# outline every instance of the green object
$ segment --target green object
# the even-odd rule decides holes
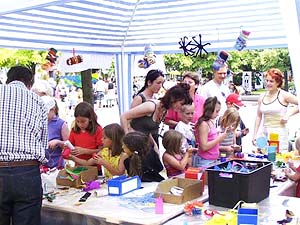
[[[83,167],[78,167],[73,170],[71,171],[74,173],[79,175],[81,172],[88,170],[87,168]]]

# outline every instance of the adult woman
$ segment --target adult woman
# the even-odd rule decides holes
[[[190,89],[189,92],[190,96],[193,100],[194,106],[195,107],[192,122],[196,123],[198,119],[202,114],[203,110],[203,107],[205,100],[204,98],[196,93],[198,87],[200,82],[198,74],[193,72],[187,72],[183,75],[183,79],[182,82],[190,85]],[[169,109],[166,116],[165,120],[165,124],[169,125],[169,129],[174,129],[180,120],[180,118],[179,113],[171,109]]]
[[[121,125],[127,134],[129,130],[129,121],[132,129],[139,131],[151,136],[156,141],[152,144],[158,143],[158,131],[160,123],[164,120],[167,110],[172,108],[175,111],[179,111],[183,104],[191,104],[192,100],[189,94],[189,90],[190,86],[184,83],[174,86],[167,91],[164,96],[157,100],[149,100],[123,113],[120,118]]]
[[[139,90],[133,99],[131,106],[131,108],[141,104],[146,101],[152,99],[154,94],[158,93],[161,88],[164,81],[164,76],[161,70],[150,70],[147,74],[145,80],[144,86]]]
[[[257,117],[256,118],[253,139],[253,144],[255,144],[256,137],[258,136],[258,131],[263,118],[263,135],[269,138],[269,133],[275,133],[279,134],[279,147],[280,151],[288,151],[288,130],[286,124],[288,121],[289,117],[300,111],[298,109],[292,111],[289,115],[287,112],[287,106],[290,104],[294,104],[298,105],[297,97],[288,92],[281,89],[283,82],[283,76],[282,72],[278,69],[273,68],[268,70],[265,77],[267,92],[262,94],[261,95],[258,101]]]

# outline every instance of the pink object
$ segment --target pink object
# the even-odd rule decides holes
[[[161,197],[157,197],[159,198],[155,198],[155,213],[158,214],[163,214],[163,198]]]
[[[63,158],[65,159],[69,159],[71,152],[72,151],[68,148],[64,148],[63,152],[62,153]]]

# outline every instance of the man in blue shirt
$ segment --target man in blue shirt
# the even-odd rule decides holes
[[[39,167],[40,163],[45,162],[45,150],[48,144],[47,117],[46,109],[39,96],[29,90],[34,82],[34,75],[28,68],[21,66],[15,66],[8,71],[6,84],[0,84],[0,182],[0,225],[41,225],[42,187]]]

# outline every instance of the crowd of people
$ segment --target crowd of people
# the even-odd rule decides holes
[[[239,111],[243,103],[238,93],[231,93],[229,87],[223,84],[229,67],[225,64],[213,69],[213,79],[201,87],[197,73],[189,72],[184,73],[182,81],[171,87],[161,96],[156,99],[155,94],[159,92],[164,82],[164,74],[159,70],[150,70],[145,78],[144,86],[137,92],[132,101],[131,108],[120,115],[120,123],[113,123],[102,127],[98,122],[94,106],[86,102],[69,98],[73,111],[74,121],[70,127],[59,115],[59,108],[55,96],[55,92],[61,100],[65,101],[68,95],[60,83],[56,90],[49,88],[43,88],[42,83],[34,83],[34,76],[30,70],[21,66],[12,67],[8,72],[6,84],[0,85],[0,134],[0,224],[7,225],[12,224],[40,224],[41,219],[42,193],[40,171],[40,167],[53,168],[63,168],[65,164],[65,159],[74,161],[78,165],[88,165],[97,166],[99,173],[109,178],[118,175],[126,174],[130,176],[138,175],[143,182],[161,181],[168,177],[176,176],[183,173],[189,166],[205,168],[215,164],[223,153],[229,158],[234,157],[234,153],[242,151],[241,144],[242,137],[248,134],[249,130],[242,121]],[[266,72],[266,92],[261,95],[258,102],[257,116],[254,128],[253,145],[260,134],[267,136],[272,132],[278,133],[280,137],[280,151],[286,151],[287,131],[286,124],[290,116],[299,113],[298,109],[287,115],[287,108],[289,104],[298,104],[297,97],[281,89],[283,78],[282,72],[277,69],[271,69]],[[112,87],[99,80],[95,86],[98,103],[97,107],[104,106],[102,101]],[[287,176],[296,180],[300,180],[300,169],[291,164],[291,170],[286,172]],[[66,141],[70,142],[72,146],[69,156],[62,157],[62,152],[67,148]],[[105,105],[111,106],[115,103],[108,97],[108,101]],[[257,133],[262,122],[263,134]],[[164,130],[162,124],[168,125],[168,129]],[[298,138],[296,147],[300,151]],[[165,168],[166,176],[161,173]],[[161,157],[161,148],[165,149]]]

